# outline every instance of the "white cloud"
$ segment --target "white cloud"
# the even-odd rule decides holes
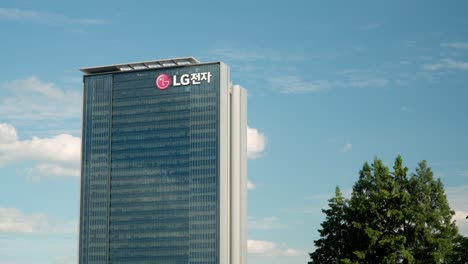
[[[468,42],[445,42],[441,43],[441,46],[444,47],[452,48],[457,49],[468,49]]]
[[[255,240],[248,240],[247,245],[249,254],[258,255],[267,255],[267,256],[271,255],[275,255],[278,253],[277,250],[277,246],[275,243],[267,241]]]
[[[249,180],[247,182],[247,188],[250,190],[252,190],[256,188],[256,185],[254,184]]]
[[[0,124],[0,144],[9,144],[17,141],[17,133],[16,129],[12,126],[8,124]]]
[[[0,84],[0,87],[9,93],[0,102],[0,114],[6,118],[13,120],[53,120],[73,118],[79,118],[81,114],[82,101],[82,97],[81,93],[71,90],[66,90],[58,88],[55,84],[43,82],[36,77],[33,76],[28,78],[7,82]]]
[[[347,143],[339,150],[342,152],[347,152],[351,151],[352,147],[352,144],[348,142],[349,143]]]
[[[322,91],[326,89],[330,88],[331,84],[327,81],[308,82],[296,76],[290,76],[286,75],[270,79],[270,81],[274,89],[284,94],[303,94]]]
[[[468,70],[468,62],[461,61],[457,61],[452,59],[443,59],[440,63],[432,64],[427,64],[423,65],[423,69],[432,71],[444,69],[464,70]]]
[[[49,233],[61,234],[76,233],[78,230],[78,222],[76,221],[63,222],[59,221],[51,221],[47,215],[42,213],[30,214],[24,214],[19,210],[15,208],[0,208],[0,233],[44,233],[51,234]]]
[[[456,213],[453,220],[456,220],[457,225],[461,234],[468,237],[468,220],[464,218],[468,215],[468,185],[460,185],[462,186],[450,187],[446,187],[446,194],[452,210],[454,210]]]
[[[406,76],[402,76],[397,74],[389,74],[388,70],[377,69],[367,70],[351,69],[339,71],[336,73],[343,77],[343,80],[334,82],[332,86],[359,88],[384,88],[388,87],[392,80],[396,83],[402,79],[406,79]]]
[[[458,221],[462,221],[466,220],[466,217],[468,217],[468,212],[462,211],[455,211],[455,215],[453,217],[454,220]]]
[[[48,225],[48,220],[47,215],[43,214],[39,214],[23,215],[18,209],[14,208],[0,208],[0,232],[17,233],[25,233],[42,232],[46,230]]]
[[[251,229],[263,230],[280,229],[284,229],[288,226],[282,223],[281,223],[279,218],[277,217],[269,217],[263,218],[249,217],[248,228]]]
[[[295,256],[301,256],[305,255],[302,251],[294,249],[289,248],[283,251],[283,253],[284,256],[294,257]]]
[[[34,137],[30,140],[19,140],[16,129],[12,126],[8,124],[0,124],[0,138],[4,138],[0,143],[0,164],[3,164],[15,161],[22,160],[49,161],[54,161],[68,163],[77,163],[80,159],[80,138],[66,134],[62,134],[48,138],[44,138]]]
[[[389,82],[387,79],[373,78],[370,79],[356,80],[350,81],[349,85],[352,87],[383,87],[387,86]]]
[[[19,140],[16,129],[12,125],[0,123],[0,166],[15,162],[24,161],[31,161],[36,163],[34,170],[30,173],[36,174],[32,176],[79,176],[79,170],[81,146],[81,142],[80,138],[65,134],[61,134],[53,137],[45,138],[34,137],[30,140]]]
[[[254,159],[260,157],[265,148],[266,144],[266,138],[264,134],[257,130],[258,129],[248,127],[247,130],[247,154],[249,159]]]
[[[65,24],[88,25],[95,25],[108,23],[104,20],[100,19],[76,19],[72,18],[62,15],[45,12],[38,11],[26,10],[14,8],[0,8],[0,19],[14,21],[26,21],[39,23],[60,24]]]
[[[468,236],[468,219],[465,218],[468,216],[468,211],[455,211],[455,214],[453,218],[456,222],[459,229],[460,234],[465,235],[463,236]]]
[[[285,256],[289,257],[296,256],[302,256],[306,254],[299,250],[289,248],[284,245],[279,245],[273,242],[268,241],[256,240],[247,240],[248,253],[251,255],[260,256]]]

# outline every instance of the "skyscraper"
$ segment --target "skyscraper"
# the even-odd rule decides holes
[[[246,263],[247,190],[246,167],[246,90],[230,84],[228,66],[222,62],[201,63],[193,58],[183,58],[95,67],[80,69],[84,73],[81,192],[80,213],[79,263],[158,263],[171,264],[200,263],[240,264]]]

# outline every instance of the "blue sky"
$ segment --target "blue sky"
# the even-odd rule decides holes
[[[468,236],[468,224],[460,218],[468,213],[468,51],[468,4],[464,1],[365,1],[355,2],[331,1],[290,1],[279,3],[268,1],[218,3],[207,1],[137,1],[80,1],[72,3],[64,1],[6,1],[0,4],[0,55],[2,66],[0,73],[0,256],[2,263],[75,263],[77,252],[77,233],[79,194],[79,163],[81,96],[81,67],[188,56],[193,56],[202,61],[224,61],[230,65],[232,81],[247,88],[249,93],[250,156],[249,165],[249,264],[306,263],[323,218],[321,211],[338,184],[348,196],[363,163],[377,156],[390,165],[399,153],[411,170],[424,158],[442,180],[462,233]]]

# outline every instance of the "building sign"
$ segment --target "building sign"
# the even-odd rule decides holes
[[[158,76],[156,80],[156,85],[159,89],[163,90],[168,88],[170,84],[170,79],[169,75],[165,74],[162,74]]]
[[[212,75],[211,72],[203,72],[199,73],[183,74],[179,76],[177,75],[173,75],[172,81],[172,85],[175,86],[198,85],[202,83],[203,82],[210,83]],[[159,89],[164,90],[168,88],[171,83],[171,79],[169,75],[165,74],[160,74],[156,79],[156,85]]]

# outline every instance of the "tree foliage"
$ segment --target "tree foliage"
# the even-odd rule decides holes
[[[310,254],[311,260],[308,264],[337,263],[386,263],[390,264],[401,263],[462,263],[467,254],[466,238],[461,237],[452,218],[454,213],[450,208],[447,200],[442,182],[438,179],[434,179],[432,171],[425,161],[420,162],[415,172],[408,176],[408,168],[403,166],[403,159],[398,155],[391,170],[380,160],[376,158],[372,164],[365,163],[360,171],[358,180],[353,187],[350,200],[344,198],[338,187],[333,198],[329,200],[328,209],[322,210],[326,217],[319,232],[321,237],[314,242],[316,250]]]
[[[331,198],[328,202],[329,209],[322,209],[322,211],[326,216],[326,221],[322,223],[322,229],[319,231],[322,238],[315,242],[317,249],[314,253],[311,253],[311,258],[318,263],[327,263],[334,264],[339,263],[340,259],[346,256],[346,238],[347,234],[344,232],[347,230],[346,214],[347,207],[346,205],[348,201],[344,198],[338,186],[336,188],[335,193],[335,197]]]
[[[452,256],[451,254],[449,261],[446,263],[457,264],[468,264],[468,238],[460,235],[459,237],[458,235],[454,242]]]

